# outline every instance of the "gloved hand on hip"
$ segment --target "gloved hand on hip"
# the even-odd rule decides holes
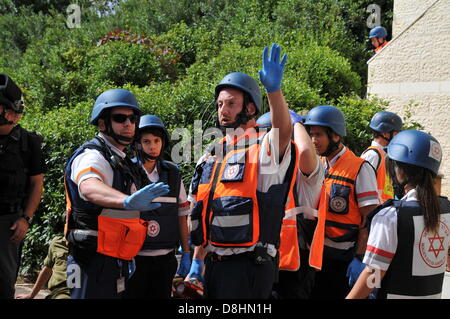
[[[280,57],[281,47],[273,43],[271,47],[270,58],[268,56],[268,49],[266,46],[263,51],[262,64],[262,70],[258,71],[260,80],[266,89],[267,92],[273,92],[277,91],[281,89],[281,84],[284,71],[284,66],[288,57],[285,53],[280,64]]]
[[[202,275],[204,263],[204,260],[202,259],[198,259],[194,258],[193,260],[192,258],[192,265],[191,263],[190,271],[185,280],[196,279],[199,281],[203,283],[204,280]]]
[[[158,203],[150,203],[157,197],[166,195],[169,191],[169,186],[161,182],[148,185],[129,196],[125,198],[123,205],[125,210],[135,210],[144,211],[153,210],[158,208],[162,205]]]
[[[349,265],[347,269],[347,273],[346,276],[350,278],[348,282],[350,287],[351,287],[355,284],[361,273],[364,269],[367,266],[363,263],[362,263],[360,259],[356,257],[354,257],[352,261]]]
[[[181,261],[180,259],[180,264],[177,271],[177,275],[181,277],[184,277],[189,273],[191,266],[190,252],[182,252]]]

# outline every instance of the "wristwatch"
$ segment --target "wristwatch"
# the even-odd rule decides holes
[[[28,216],[24,214],[23,213],[21,217],[25,219],[27,221],[28,225],[31,225],[32,221],[32,217]]]

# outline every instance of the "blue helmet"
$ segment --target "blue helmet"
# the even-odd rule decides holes
[[[272,126],[271,117],[270,118],[271,113],[269,112],[266,113],[260,116],[256,122],[256,124],[259,124],[259,127],[262,128],[269,128]],[[289,111],[291,118],[291,123],[294,123],[298,121],[299,120],[301,120],[301,122],[304,122],[304,117],[298,114],[291,110],[289,110]]]
[[[346,124],[344,114],[340,110],[335,107],[327,105],[322,105],[315,107],[309,111],[305,118],[304,123],[305,126],[322,126],[331,128],[337,135],[342,136],[346,136]]]
[[[397,134],[388,145],[387,150],[388,157],[393,160],[425,168],[437,175],[442,158],[442,150],[440,144],[435,138],[428,134],[417,130],[406,130]]]
[[[168,147],[169,143],[169,135],[167,129],[166,129],[164,124],[161,119],[157,116],[153,115],[145,115],[140,118],[139,127],[140,134],[143,130],[153,128],[161,129],[163,133],[164,137],[164,143],[165,141],[164,147]]]
[[[262,96],[260,87],[256,80],[248,75],[240,72],[235,72],[227,75],[222,79],[215,89],[215,98],[216,100],[222,88],[227,87],[233,87],[241,90],[249,94],[252,100],[255,105],[259,114],[261,112],[262,104]]]
[[[387,133],[393,131],[401,131],[403,126],[402,119],[396,114],[392,112],[386,111],[380,111],[373,116],[369,125],[371,129],[377,132],[383,133]]]
[[[102,115],[105,110],[110,109],[114,107],[127,107],[132,109],[140,115],[141,114],[141,110],[138,103],[136,98],[130,91],[123,89],[111,89],[104,92],[98,96],[94,104],[92,113],[90,123],[94,125],[98,125],[98,120]]]
[[[369,34],[369,39],[371,39],[375,37],[378,38],[384,38],[384,40],[387,36],[387,32],[385,28],[381,26],[377,26],[377,27],[372,28]]]

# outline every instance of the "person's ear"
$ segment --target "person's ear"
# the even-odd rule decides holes
[[[106,127],[104,119],[99,119],[98,122],[98,127],[101,132],[106,130]]]
[[[256,107],[254,103],[253,102],[249,102],[251,103],[248,103],[247,108],[247,113],[250,115],[256,115]]]

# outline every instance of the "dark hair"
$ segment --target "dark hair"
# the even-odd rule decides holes
[[[414,165],[392,160],[390,160],[386,156],[386,165],[389,175],[393,181],[398,183],[395,175],[395,171],[394,167],[396,166],[400,169],[402,174],[404,175],[405,181],[403,185],[407,184],[415,188],[417,192],[417,197],[420,204],[424,211],[425,228],[429,231],[437,232],[439,224],[441,209],[440,203],[434,185],[435,174],[428,169]]]

